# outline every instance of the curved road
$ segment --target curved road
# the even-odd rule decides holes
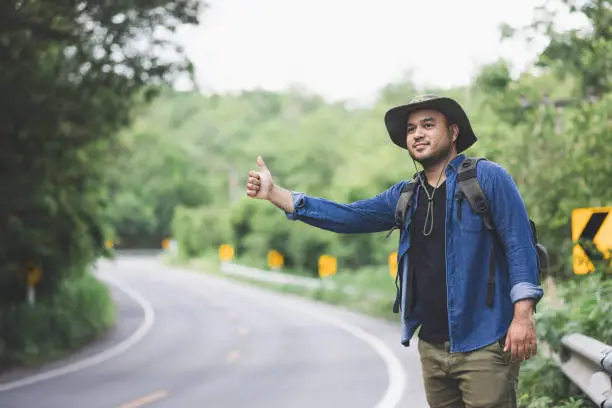
[[[0,377],[0,408],[40,407],[49,408],[83,407],[94,408],[180,407],[265,408],[277,407],[426,408],[416,346],[405,348],[399,344],[399,326],[353,313],[339,308],[265,290],[200,273],[164,266],[154,257],[123,256],[115,263],[104,261],[98,265],[98,276],[110,282],[119,307],[117,327],[102,340],[65,360],[45,366],[37,371],[18,371]]]

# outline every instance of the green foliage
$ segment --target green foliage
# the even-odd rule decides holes
[[[211,243],[231,239],[239,258],[257,266],[264,265],[268,249],[277,249],[284,254],[288,271],[317,271],[317,257],[327,253],[338,256],[339,272],[334,278],[339,284],[371,289],[354,295],[326,290],[311,291],[289,287],[283,289],[322,299],[388,317],[394,288],[386,270],[387,256],[396,246],[395,236],[385,241],[382,234],[362,235],[338,235],[287,220],[282,212],[267,203],[243,197],[248,170],[256,169],[256,156],[262,154],[277,183],[283,187],[340,202],[351,202],[375,195],[400,180],[409,178],[415,170],[409,157],[388,140],[382,118],[386,110],[417,93],[416,87],[408,80],[386,86],[372,106],[354,110],[339,104],[330,104],[296,90],[284,93],[258,92],[206,97],[194,94],[167,93],[149,112],[144,112],[138,130],[158,135],[150,141],[161,145],[162,136],[172,132],[176,144],[193,153],[194,163],[208,164],[199,179],[204,179],[214,200],[206,205],[207,211],[230,212],[230,233],[212,232],[206,248],[193,248],[195,228],[190,237],[175,229],[179,244],[196,253],[214,250]],[[612,132],[611,23],[610,1],[584,1],[579,4],[564,0],[565,5],[586,17],[591,29],[583,32],[558,33],[552,29],[550,16],[541,16],[533,27],[546,37],[550,43],[539,59],[538,69],[513,79],[507,62],[499,61],[484,67],[468,87],[437,91],[458,99],[467,110],[480,141],[467,154],[485,156],[502,164],[513,175],[531,216],[537,224],[539,240],[550,249],[552,274],[561,285],[561,305],[544,302],[538,307],[537,326],[543,340],[556,351],[563,333],[578,331],[612,344],[611,297],[609,274],[601,274],[571,279],[570,213],[573,208],[610,205],[612,197],[609,181],[612,177]],[[542,354],[523,365],[519,388],[521,408],[559,407],[574,408],[592,405],[566,379],[552,361]],[[180,120],[166,121],[158,112],[178,112],[183,105],[188,112]],[[517,30],[504,27],[505,35],[519,34]],[[209,220],[211,231],[218,230],[218,222]],[[372,288],[382,295],[368,299]],[[373,276],[386,281],[379,285]]]
[[[206,163],[197,161],[189,151],[178,144],[165,134],[160,135],[153,130],[126,135],[121,140],[123,146],[121,160],[112,166],[112,187],[114,194],[108,208],[110,220],[115,227],[115,234],[121,238],[121,245],[129,247],[149,246],[158,247],[163,239],[171,235],[172,218],[177,207],[193,208],[211,203],[213,199],[208,185]],[[168,120],[173,123],[174,117],[170,116]]]
[[[543,37],[550,41],[539,57],[537,66],[552,70],[558,76],[562,78],[571,76],[579,78],[581,96],[594,95],[600,96],[612,90],[612,0],[548,0],[538,8],[540,12],[530,25],[521,29],[512,28],[507,25],[502,26],[502,36],[506,38],[513,37],[519,34],[525,34],[529,40]],[[580,17],[588,23],[586,28],[573,29],[560,32],[555,27],[555,20],[560,14],[569,15],[573,18]]]
[[[577,408],[586,408],[592,406],[588,399],[580,395],[576,390],[572,390],[570,382],[551,359],[543,356],[541,352],[536,357],[522,364],[518,390],[519,400],[518,404],[519,408],[545,408],[552,407]]]
[[[347,269],[386,264],[388,254],[396,249],[394,239],[384,240],[383,234],[346,236],[322,231],[286,220],[283,212],[267,203],[244,197],[244,185],[249,170],[256,169],[256,156],[263,156],[277,183],[289,189],[345,203],[371,197],[414,173],[415,168],[408,155],[389,141],[383,122],[384,111],[418,91],[408,79],[385,87],[371,108],[350,109],[342,104],[331,104],[298,89],[282,93],[255,91],[234,95],[215,95],[207,97],[192,93],[167,92],[147,111],[143,111],[132,128],[123,135],[125,140],[141,139],[146,148],[133,148],[122,160],[130,164],[138,163],[117,187],[117,196],[141,194],[143,210],[141,227],[120,233],[142,237],[155,231],[168,231],[169,220],[162,217],[151,218],[146,214],[158,214],[153,206],[179,204],[191,208],[215,208],[219,213],[230,212],[231,234],[222,233],[208,243],[230,240],[239,255],[265,262],[267,251],[275,248],[283,253],[288,267],[316,272],[318,256],[328,252],[339,257],[339,265]],[[609,160],[612,138],[610,118],[612,94],[601,93],[597,101],[583,98],[581,74],[559,76],[556,71],[528,72],[513,80],[507,62],[499,61],[483,68],[469,87],[441,91],[460,100],[470,116],[480,140],[467,154],[485,156],[502,164],[513,176],[538,227],[539,238],[550,250],[553,276],[562,277],[571,275],[569,217],[572,209],[581,206],[608,205],[612,199],[607,183],[612,173]],[[203,193],[189,203],[177,193],[163,197],[150,192],[154,185],[182,185],[193,194]],[[163,159],[173,151],[180,152],[174,166],[186,168],[179,179],[171,178],[170,161]],[[130,214],[115,205],[112,212],[118,229]],[[589,41],[606,41],[606,34],[593,32]],[[583,48],[573,45],[572,54],[582,56]],[[564,108],[554,108],[547,100],[560,101]],[[558,33],[548,33],[551,42],[558,40]],[[587,13],[591,19],[606,19],[598,14]],[[217,249],[208,247],[195,251],[200,253]],[[150,168],[159,169],[153,179]],[[190,245],[200,239],[188,238]],[[146,179],[148,186],[139,188]]]
[[[567,281],[561,288],[559,292],[565,302],[555,307],[543,307],[538,314],[538,330],[542,337],[557,352],[562,335],[573,332],[578,332],[597,339],[607,344],[612,344],[612,279],[602,279],[600,274]]]
[[[168,0],[126,0],[110,2],[95,0],[76,2],[59,1],[51,2],[9,0],[0,4],[0,57],[11,64],[3,64],[0,93],[9,96],[0,100],[0,193],[3,198],[0,206],[0,309],[24,301],[25,283],[23,276],[27,263],[38,265],[43,271],[43,279],[38,288],[41,298],[53,296],[62,280],[81,276],[90,262],[98,256],[105,255],[104,240],[111,235],[107,206],[113,195],[109,170],[122,147],[117,142],[117,132],[131,120],[132,107],[151,99],[158,86],[169,83],[176,75],[190,72],[190,65],[173,43],[163,38],[164,30],[174,31],[179,24],[196,23],[202,5],[199,0],[177,2]],[[156,219],[171,219],[174,203],[134,212],[140,215],[126,224],[127,229],[134,223],[153,229]],[[117,201],[125,213],[138,207],[135,197],[128,195]],[[159,58],[159,49],[164,49],[170,60]],[[161,191],[160,196],[174,195],[176,191]]]
[[[604,268],[591,275],[569,280],[558,287],[558,299],[545,298],[538,307],[536,318],[537,331],[540,338],[540,344],[545,344],[553,353],[559,353],[562,336],[572,333],[581,333],[607,344],[612,344],[612,282],[609,278],[609,272]],[[523,364],[518,394],[521,395],[521,408],[537,408],[542,406],[587,407],[593,405],[565,376],[557,367],[554,361],[539,352],[536,358]]]
[[[190,208],[179,206],[176,210],[173,222],[174,237],[181,243],[180,250],[182,255],[189,257],[196,257],[201,255],[208,250],[230,241],[230,223],[228,211],[222,211],[216,208],[205,207],[195,208]]]
[[[110,201],[119,208],[121,216],[111,219],[127,230],[142,229],[162,235],[168,231],[156,229],[159,220],[169,221],[178,202],[201,202],[206,190],[190,188],[198,181],[190,180],[189,188],[168,188],[154,191],[161,202],[143,205],[142,193],[136,188],[116,196],[116,185],[109,182],[112,177],[124,177],[109,170],[124,147],[119,143],[118,132],[130,122],[135,107],[150,101],[162,85],[171,83],[177,75],[190,74],[191,66],[166,35],[182,24],[196,23],[202,7],[201,0],[173,1],[169,0],[67,1],[32,1],[8,0],[0,3],[0,56],[3,62],[0,82],[0,153],[0,320],[0,366],[42,359],[83,344],[111,324],[113,317],[112,303],[105,288],[86,274],[89,266],[97,257],[110,255],[103,243],[113,234],[108,205]],[[33,266],[40,268],[43,280],[36,286],[39,303],[33,308],[25,305],[26,271]],[[145,186],[152,174],[147,174],[137,187]],[[176,151],[170,151],[164,159],[176,159]],[[183,178],[184,174],[174,173],[172,177]]]
[[[115,309],[108,288],[88,273],[77,278],[66,279],[59,283],[56,291],[53,296],[38,300],[33,306],[24,303],[3,309],[0,315],[0,366],[7,369],[16,364],[26,364],[59,357],[72,350],[89,342],[111,326],[114,321]]]
[[[378,104],[368,110],[351,110],[332,105],[318,104],[315,109],[301,113],[295,121],[286,122],[287,111],[294,112],[295,106],[305,105],[311,97],[298,94],[271,94],[258,91],[235,96],[208,97],[189,94],[168,94],[154,103],[150,112],[145,112],[135,126],[138,137],[146,138],[147,150],[133,149],[129,163],[140,163],[122,182],[126,187],[118,190],[117,197],[141,194],[143,210],[138,216],[150,220],[149,214],[155,214],[153,207],[162,203],[160,196],[148,193],[162,185],[172,186],[174,193],[166,196],[170,206],[179,201],[184,207],[195,208],[204,205],[220,214],[230,211],[231,235],[223,233],[209,243],[231,240],[239,254],[265,260],[269,248],[284,252],[288,266],[316,270],[318,255],[332,252],[346,268],[357,268],[369,265],[385,265],[388,254],[395,249],[395,239],[384,240],[384,234],[342,236],[288,221],[282,211],[266,202],[252,200],[244,196],[244,184],[249,170],[256,170],[256,156],[262,154],[276,182],[287,188],[342,202],[350,202],[373,196],[400,180],[411,177],[415,169],[408,155],[391,144],[382,124],[383,106]],[[560,113],[544,107],[525,111],[513,106],[515,116],[504,118],[505,107],[514,101],[502,96],[513,92],[490,93],[491,80],[478,78],[475,85],[467,91],[470,95],[468,108],[481,140],[468,154],[481,154],[504,165],[514,177],[524,198],[530,214],[537,224],[540,240],[549,247],[556,277],[568,275],[570,250],[569,217],[572,209],[580,206],[605,205],[612,200],[606,183],[612,173],[608,159],[612,142],[612,133],[608,132],[611,95],[607,95],[595,103],[584,103]],[[280,101],[277,109],[264,111],[273,115],[243,122],[244,129],[239,131],[240,120],[227,125],[227,112],[240,109],[249,112],[248,102],[257,96]],[[174,130],[166,123],[159,123],[160,112],[174,112],[176,103],[199,100],[186,122],[174,122]],[[535,78],[528,75],[516,81],[499,83],[518,90],[531,87],[547,89],[550,77]],[[172,178],[163,158],[173,149],[182,151],[182,177]],[[156,218],[131,233],[145,235],[154,228],[165,229],[167,220]],[[151,178],[145,160],[160,162],[155,179]],[[181,189],[200,196],[188,202],[177,193]],[[193,129],[216,129],[215,133],[197,132]],[[129,219],[128,213],[116,219]],[[217,249],[209,246],[199,252]],[[158,151],[158,157],[151,157],[154,150]]]

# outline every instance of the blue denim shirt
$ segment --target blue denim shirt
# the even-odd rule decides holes
[[[478,180],[487,197],[495,226],[504,245],[507,263],[502,252],[496,252],[496,279],[494,303],[492,307],[486,306],[486,293],[489,270],[489,258],[494,239],[483,224],[481,216],[473,212],[467,200],[456,200],[458,167],[465,158],[463,154],[453,158],[446,170],[447,188],[446,207],[446,230],[445,247],[446,251],[447,297],[451,352],[465,352],[475,350],[492,343],[505,335],[513,318],[515,301],[530,298],[538,302],[544,294],[538,282],[538,269],[535,242],[524,203],[510,175],[499,165],[490,161],[479,161],[477,171]],[[348,204],[343,204],[297,192],[293,193],[294,211],[285,215],[292,220],[299,220],[316,227],[339,233],[370,233],[387,231],[395,227],[395,210],[402,188],[409,181],[405,180],[397,183],[385,191],[373,197]],[[409,220],[407,216],[407,224],[400,232],[398,247],[398,269],[401,280],[402,299],[406,299],[408,262],[407,252],[410,246]],[[406,347],[421,323],[420,305],[417,297],[416,303],[409,315],[401,305],[401,343]],[[414,196],[413,212],[417,206],[419,191],[418,186]]]

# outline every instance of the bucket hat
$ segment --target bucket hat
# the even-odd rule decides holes
[[[406,141],[407,129],[407,121],[408,117],[412,112],[423,109],[430,109],[438,111],[444,114],[450,122],[458,125],[459,131],[456,147],[457,147],[457,153],[464,151],[475,143],[477,139],[467,115],[458,102],[448,97],[444,97],[432,94],[428,94],[415,97],[406,104],[394,107],[386,112],[384,119],[387,130],[392,141],[401,148],[407,149]]]

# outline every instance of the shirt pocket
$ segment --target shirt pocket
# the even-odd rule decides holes
[[[484,228],[482,216],[473,211],[467,199],[465,198],[459,198],[455,200],[455,210],[454,208],[456,222],[459,226],[460,230],[467,232],[480,233]]]

